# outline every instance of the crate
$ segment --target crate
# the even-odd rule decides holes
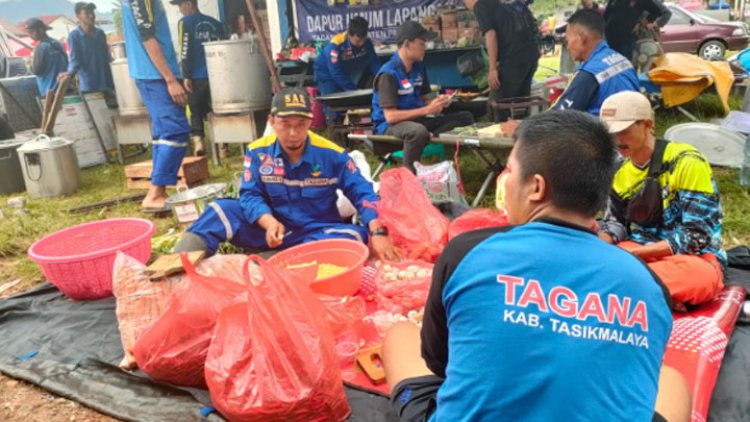
[[[458,27],[457,26],[457,14],[455,10],[450,10],[441,13],[440,18],[440,22],[441,26],[444,30]]]
[[[189,188],[200,184],[209,178],[207,157],[185,157],[179,170],[177,186],[185,187]],[[152,160],[142,162],[133,164],[125,167],[125,175],[127,179],[127,189],[149,189],[151,186],[151,175],[153,167]]]
[[[475,20],[470,20],[466,21],[459,21],[457,22],[457,26],[459,29],[478,28],[478,22]]]
[[[442,39],[444,43],[455,43],[458,41],[459,37],[459,32],[458,28],[447,28],[443,27],[442,32]]]
[[[439,35],[441,30],[440,25],[437,23],[426,23],[422,25],[424,26],[423,27],[429,31],[435,32],[435,33]]]
[[[481,33],[478,28],[464,28],[459,30],[459,39],[466,38],[469,44],[476,44],[481,43],[482,38]]]

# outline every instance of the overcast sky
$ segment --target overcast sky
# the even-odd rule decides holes
[[[97,11],[105,13],[112,11],[113,7],[113,3],[119,3],[119,0],[87,0],[97,5]],[[16,1],[14,0],[0,0],[1,3],[12,1]],[[79,0],[67,0],[73,4]]]

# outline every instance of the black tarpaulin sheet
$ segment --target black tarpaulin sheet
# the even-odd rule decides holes
[[[153,421],[178,421],[223,420],[215,412],[204,418],[200,413],[210,401],[206,390],[180,388],[154,382],[140,373],[133,374],[120,370],[117,366],[123,355],[116,320],[114,299],[86,302],[74,302],[67,299],[52,285],[44,284],[35,289],[0,302],[0,371],[12,377],[28,381],[54,393],[81,403],[102,412],[124,420]],[[728,345],[710,406],[709,422],[732,422],[748,420],[750,410],[750,324],[738,323]],[[397,421],[387,398],[346,387],[353,414],[350,421],[375,422]],[[746,248],[730,251],[730,263],[734,266],[728,270],[726,284],[740,284],[750,291],[750,252]]]
[[[25,380],[51,392],[81,403],[98,411],[124,420],[151,421],[223,421],[215,412],[204,418],[201,413],[210,402],[207,390],[180,388],[151,381],[144,374],[124,372],[117,366],[123,355],[115,313],[114,299],[85,302],[68,301],[53,285],[45,284],[35,289],[0,302],[0,371],[12,377]],[[353,413],[349,421],[372,422],[397,421],[387,398],[350,388],[345,388]]]

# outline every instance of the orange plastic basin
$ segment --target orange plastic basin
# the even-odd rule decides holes
[[[347,268],[344,272],[328,277],[315,280],[318,271],[291,271],[309,284],[312,290],[318,293],[335,296],[350,296],[357,292],[361,284],[362,271],[369,254],[369,248],[362,243],[353,240],[341,239],[332,239],[311,242],[293,247],[282,251],[272,257],[269,262],[283,268],[292,265],[297,265],[316,261],[320,264],[330,264]]]

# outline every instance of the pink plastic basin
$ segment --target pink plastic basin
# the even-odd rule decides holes
[[[113,263],[117,252],[121,251],[146,264],[151,254],[151,238],[155,231],[155,225],[150,220],[132,218],[105,220],[82,224],[53,233],[35,242],[29,249],[28,254],[31,259],[39,264],[46,278],[71,299],[79,300],[98,299],[112,296]]]

